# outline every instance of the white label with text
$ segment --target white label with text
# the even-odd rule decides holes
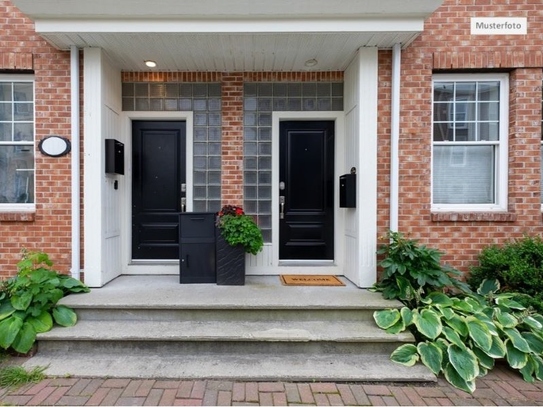
[[[471,20],[471,35],[523,35],[527,34],[527,18],[523,17],[488,17],[484,18],[478,17],[473,17]]]

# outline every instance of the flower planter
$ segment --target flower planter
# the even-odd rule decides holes
[[[216,236],[216,281],[217,285],[245,285],[245,251],[243,245],[234,246],[230,246],[223,237],[219,228],[216,228],[215,232]]]

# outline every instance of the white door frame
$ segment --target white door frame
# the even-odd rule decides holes
[[[276,274],[329,274],[342,275],[344,260],[342,254],[344,253],[343,242],[344,219],[339,206],[339,191],[338,184],[342,169],[342,161],[340,153],[344,151],[344,111],[316,111],[314,112],[272,112],[272,119],[272,234],[273,266]],[[334,149],[334,251],[334,263],[326,262],[301,261],[294,263],[279,260],[279,204],[279,185],[280,121],[295,121],[297,120],[303,121],[316,120],[329,120],[335,122]]]
[[[132,228],[131,224],[132,208],[132,204],[131,200],[132,194],[132,120],[175,121],[186,121],[186,179],[187,189],[186,193],[187,203],[187,211],[192,211],[193,207],[193,112],[189,111],[161,112],[131,112],[124,112],[123,125],[123,131],[126,136],[127,142],[125,146],[125,165],[126,171],[123,192],[124,200],[122,204],[125,209],[123,218],[122,249],[123,266],[122,274],[179,274],[179,260],[164,260],[160,261],[154,260],[132,260],[131,251]]]

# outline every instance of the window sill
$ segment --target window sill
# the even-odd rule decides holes
[[[436,222],[511,222],[516,221],[517,216],[516,213],[508,212],[433,212],[431,215],[431,221]]]
[[[35,212],[0,212],[0,222],[34,222],[35,220]]]

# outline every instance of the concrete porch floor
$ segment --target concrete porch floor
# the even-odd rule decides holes
[[[382,298],[381,294],[358,288],[344,277],[338,277],[347,285],[343,286],[282,286],[279,276],[247,276],[245,286],[221,286],[214,284],[180,284],[178,275],[126,275],[117,278],[100,288],[93,288],[90,293],[70,295],[60,300],[63,304],[80,308],[127,307],[144,304],[148,307],[159,309],[196,307],[205,308],[207,303],[211,307],[231,308],[242,309],[246,307],[265,309],[272,306],[276,308],[302,308],[350,307],[357,308],[361,305],[376,309],[391,307],[391,302]]]

